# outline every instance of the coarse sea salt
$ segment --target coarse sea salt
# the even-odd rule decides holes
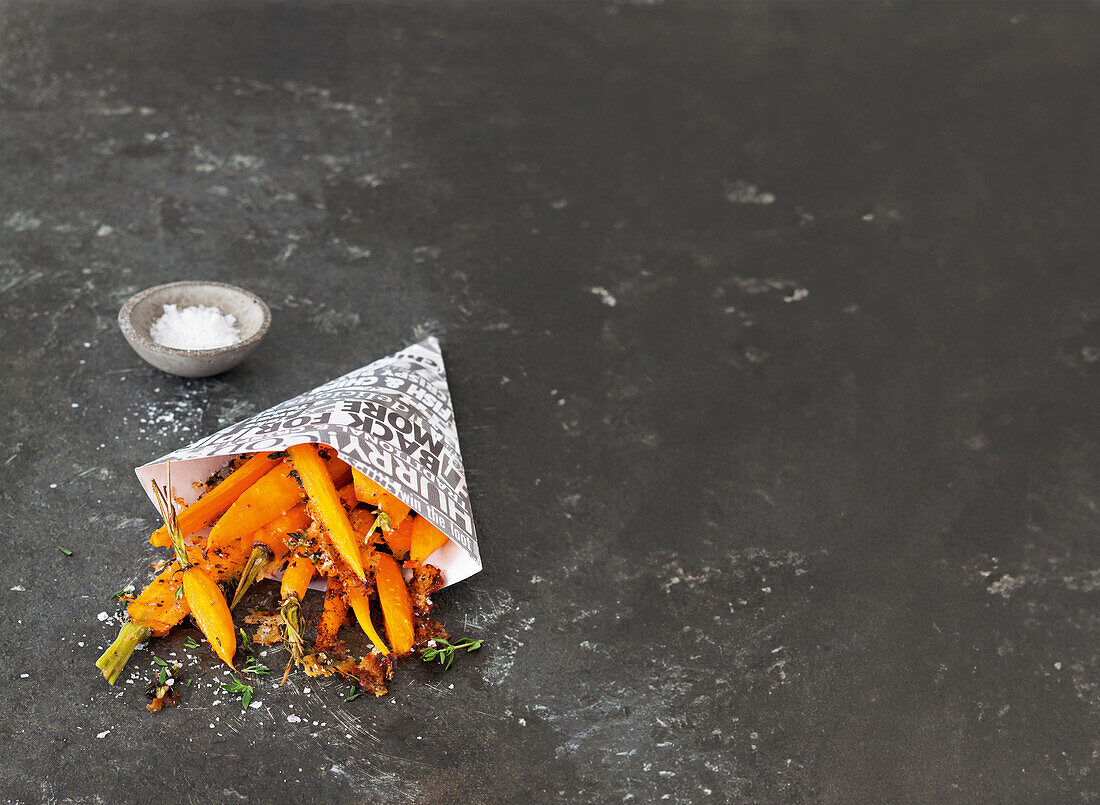
[[[235,316],[223,313],[218,307],[199,305],[180,308],[174,304],[165,304],[163,308],[163,314],[151,325],[150,334],[155,342],[165,347],[190,350],[214,349],[232,345],[241,342],[241,336]]]

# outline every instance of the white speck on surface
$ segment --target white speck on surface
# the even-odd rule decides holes
[[[1060,662],[1056,662],[1052,665],[1055,669],[1056,670],[1061,670],[1062,668],[1062,663]]]
[[[96,233],[97,237],[105,237],[109,236],[114,233],[114,228],[108,225],[104,224],[99,226]]]
[[[101,732],[96,735],[97,739],[101,739],[105,737],[110,734],[111,730],[109,729]]]
[[[1009,598],[1013,592],[1023,587],[1027,582],[1025,578],[1018,576],[1016,577],[1006,574],[987,586],[987,591],[991,594],[999,595],[1004,598]]]
[[[42,223],[40,219],[26,212],[20,211],[16,211],[7,218],[5,223],[10,228],[16,232],[21,232],[33,230],[39,227]]]
[[[27,591],[25,587],[21,585],[16,585],[9,588],[12,591],[23,592]]]
[[[296,715],[292,714],[287,716],[287,722],[292,723],[301,723],[301,718]]]
[[[97,619],[102,622],[108,619],[109,615],[106,611],[102,611],[97,615]]]
[[[775,202],[776,198],[773,193],[760,191],[757,186],[743,181],[737,181],[727,184],[726,197],[728,201],[738,204],[745,204],[761,206],[768,206]]]
[[[607,289],[601,286],[597,286],[590,289],[591,293],[600,297],[601,301],[608,307],[615,307],[617,304],[617,300],[615,296],[610,293]]]
[[[808,289],[804,288],[797,288],[790,294],[784,297],[783,300],[786,303],[792,303],[800,301],[808,297],[809,293]]]
[[[24,673],[20,674],[20,679],[29,678],[30,675],[27,673]]]

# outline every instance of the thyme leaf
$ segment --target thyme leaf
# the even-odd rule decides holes
[[[431,662],[437,660],[445,669],[449,669],[453,661],[455,651],[465,649],[467,653],[475,651],[482,647],[483,641],[470,638],[464,638],[454,643],[442,638],[435,638],[429,642],[428,646],[422,649],[420,657],[425,662]]]

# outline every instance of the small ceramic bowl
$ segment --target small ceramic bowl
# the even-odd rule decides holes
[[[233,367],[254,351],[270,327],[271,318],[270,309],[258,296],[238,287],[218,282],[182,281],[155,286],[142,291],[127,300],[119,312],[118,319],[123,335],[138,355],[155,367],[169,373],[185,377],[205,377],[221,373]],[[198,305],[215,306],[224,313],[234,315],[243,340],[233,345],[212,349],[191,350],[166,347],[155,342],[150,334],[151,325],[162,315],[164,304],[175,304],[181,307]]]

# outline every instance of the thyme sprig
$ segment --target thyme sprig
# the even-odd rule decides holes
[[[247,709],[251,701],[251,698],[254,690],[252,686],[244,683],[236,676],[230,674],[232,682],[226,683],[220,683],[223,688],[227,693],[234,694],[241,693],[242,710]]]
[[[475,651],[482,647],[483,641],[470,638],[464,638],[453,644],[443,638],[433,638],[421,652],[420,657],[424,662],[431,662],[437,659],[444,669],[449,669],[453,661],[455,651],[465,649],[467,653]]]

